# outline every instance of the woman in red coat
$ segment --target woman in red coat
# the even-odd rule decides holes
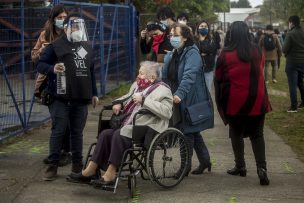
[[[269,101],[267,92],[264,81],[264,57],[261,51],[256,45],[251,42],[250,37],[249,28],[244,22],[236,21],[231,26],[226,36],[225,46],[217,62],[215,77],[215,89],[217,108],[225,124],[229,124],[229,133],[235,158],[235,167],[226,171],[229,175],[235,175],[246,176],[246,167],[244,157],[244,143],[243,138],[249,136],[251,141],[252,147],[256,162],[258,175],[261,185],[269,185],[269,180],[267,176],[266,160],[265,155],[265,145],[263,133],[265,114],[271,111],[271,107]]]

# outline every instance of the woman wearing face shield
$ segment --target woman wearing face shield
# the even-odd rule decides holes
[[[164,60],[165,62],[163,70],[163,80],[170,86],[174,96],[173,100],[175,105],[175,109],[173,112],[173,119],[180,116],[180,120],[176,119],[173,123],[174,126],[182,131],[189,145],[189,154],[190,166],[186,174],[187,176],[191,169],[191,161],[194,149],[197,155],[200,164],[197,169],[193,170],[191,174],[201,174],[206,169],[211,172],[211,166],[209,153],[207,147],[204,142],[200,132],[206,129],[203,123],[193,125],[186,117],[185,113],[186,108],[195,104],[205,101],[210,98],[209,92],[206,87],[202,67],[202,60],[198,49],[193,40],[192,32],[188,26],[181,24],[174,24],[170,32],[170,42],[174,48],[172,52],[167,54]]]
[[[57,39],[63,32],[63,20],[67,17],[68,13],[67,9],[62,5],[55,5],[50,12],[49,17],[42,32],[41,32],[39,37],[31,53],[32,61],[36,64],[38,61],[42,52],[47,45]],[[60,158],[59,166],[65,166],[71,162],[70,147],[70,131],[67,125],[66,133],[63,144],[62,148],[62,152]],[[40,97],[40,93],[39,89],[40,85],[45,79],[46,75],[38,73],[36,82],[35,87],[35,96]],[[49,164],[50,161],[47,156],[43,161],[45,164]]]
[[[83,167],[82,162],[82,154],[83,132],[87,117],[88,111],[88,105],[91,101],[94,108],[98,101],[94,67],[94,54],[88,40],[85,23],[79,14],[75,13],[68,15],[63,24],[64,26],[64,33],[56,40],[46,47],[39,60],[37,67],[38,72],[48,76],[48,89],[54,100],[48,105],[51,116],[52,124],[50,143],[50,151],[49,155],[50,163],[45,172],[43,179],[48,181],[56,179],[60,155],[60,151],[65,131],[66,126],[70,127],[72,159],[72,172],[79,173]],[[65,80],[58,79],[64,72]],[[59,85],[64,83],[64,86]]]

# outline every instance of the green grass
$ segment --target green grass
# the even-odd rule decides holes
[[[288,113],[285,111],[289,108],[290,104],[287,79],[285,71],[285,62],[284,58],[281,58],[281,67],[277,73],[277,77],[278,83],[274,84],[270,82],[268,85],[269,96],[273,111],[266,116],[266,125],[268,126],[281,137],[287,144],[291,146],[292,150],[297,154],[300,160],[304,161],[304,109],[300,109],[297,113]],[[298,91],[298,100],[300,100],[300,95]]]
[[[101,98],[99,103],[103,105],[106,105],[111,104],[112,101],[127,93],[129,90],[132,84],[130,83],[126,83],[121,85],[116,89],[108,93]]]

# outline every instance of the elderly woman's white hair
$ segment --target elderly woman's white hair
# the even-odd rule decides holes
[[[156,79],[160,79],[161,77],[161,72],[162,64],[152,61],[144,61],[140,63],[140,67],[143,68],[147,76],[147,77],[151,78],[149,77],[155,76]]]

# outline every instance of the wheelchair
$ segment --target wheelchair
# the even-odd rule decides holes
[[[116,192],[117,187],[120,180],[128,180],[128,186],[131,198],[135,197],[136,191],[137,175],[141,175],[142,180],[149,180],[155,183],[159,186],[168,189],[177,186],[183,179],[189,166],[189,149],[183,134],[178,130],[174,128],[168,128],[163,132],[159,133],[147,126],[140,126],[135,124],[136,117],[141,114],[152,114],[149,110],[142,109],[134,115],[133,122],[132,143],[132,147],[126,150],[123,155],[122,163],[118,169],[116,181],[114,186],[110,186],[104,185],[101,189],[103,190]],[[109,121],[110,116],[104,115],[106,111],[112,111],[112,106],[105,106],[101,111],[99,116],[98,131],[98,136],[102,130],[110,128]],[[94,151],[94,149],[97,143],[93,143],[89,148],[85,161],[84,168],[86,167]],[[100,171],[98,168],[97,173],[100,178]]]

